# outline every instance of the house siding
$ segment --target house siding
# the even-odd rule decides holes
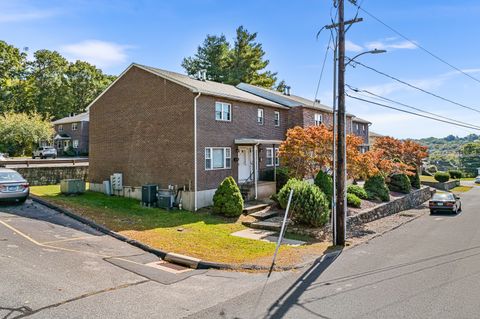
[[[199,191],[217,188],[220,183],[225,177],[232,176],[238,181],[238,163],[234,158],[238,158],[237,147],[235,144],[235,139],[248,138],[257,139],[280,140],[284,140],[288,122],[288,110],[243,102],[239,102],[222,98],[202,95],[197,99],[197,134],[198,184]],[[205,147],[231,147],[231,169],[205,170]],[[215,102],[223,102],[231,104],[231,121],[227,122],[215,120]],[[273,145],[259,145],[259,170],[266,169],[266,148]],[[261,107],[264,111],[264,124],[262,125],[257,123],[257,109]],[[280,125],[275,127],[274,120],[274,111],[280,112]]]
[[[353,121],[352,123],[353,129],[353,133],[358,136],[362,138],[363,144],[369,144],[369,125],[366,123]]]
[[[170,184],[188,188],[193,186],[194,173],[193,112],[194,94],[186,88],[136,67],[132,67],[107,91],[90,107],[90,165],[89,180],[94,183],[100,183],[116,172],[123,173],[123,182],[125,186],[138,186],[153,182],[165,188]]]

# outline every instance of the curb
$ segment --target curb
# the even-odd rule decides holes
[[[270,266],[265,266],[253,264],[232,264],[217,262],[207,261],[192,257],[179,254],[172,252],[166,252],[152,247],[127,237],[111,230],[91,220],[78,215],[68,210],[49,202],[34,195],[30,194],[29,198],[38,203],[74,219],[95,229],[101,232],[145,251],[151,253],[164,260],[168,261],[195,269],[239,270],[248,270],[265,271],[270,269]],[[312,260],[296,264],[284,266],[275,266],[274,271],[284,271],[300,269],[305,267],[325,257],[328,257],[333,254],[339,254],[338,250],[332,252],[326,253]]]

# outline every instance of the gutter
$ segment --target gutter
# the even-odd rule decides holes
[[[194,212],[196,212],[198,208],[197,201],[197,185],[198,180],[197,163],[197,99],[201,96],[201,92],[198,92],[194,99]]]

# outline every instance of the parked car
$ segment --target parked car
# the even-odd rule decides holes
[[[0,168],[0,201],[14,201],[22,203],[28,198],[29,194],[29,185],[27,181],[17,172],[13,170],[4,168]]]
[[[478,184],[480,184],[480,175],[476,177],[475,178],[474,182]]]
[[[47,157],[56,158],[57,156],[57,150],[53,147],[40,147],[34,151],[32,155],[32,159],[34,159],[37,157],[41,158],[42,159],[49,158]]]
[[[462,209],[461,204],[460,197],[452,193],[435,193],[429,203],[430,213],[434,213],[438,211],[451,212],[457,214]]]
[[[0,153],[0,161],[4,161],[8,159],[7,158],[6,154],[2,153]]]

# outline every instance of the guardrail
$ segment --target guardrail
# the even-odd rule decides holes
[[[0,161],[0,167],[4,167],[14,165],[26,165],[27,168],[31,165],[36,165],[59,164],[71,164],[74,166],[77,164],[84,163],[88,163],[90,159],[86,158],[73,158],[71,159],[36,159],[14,160],[10,160]]]

